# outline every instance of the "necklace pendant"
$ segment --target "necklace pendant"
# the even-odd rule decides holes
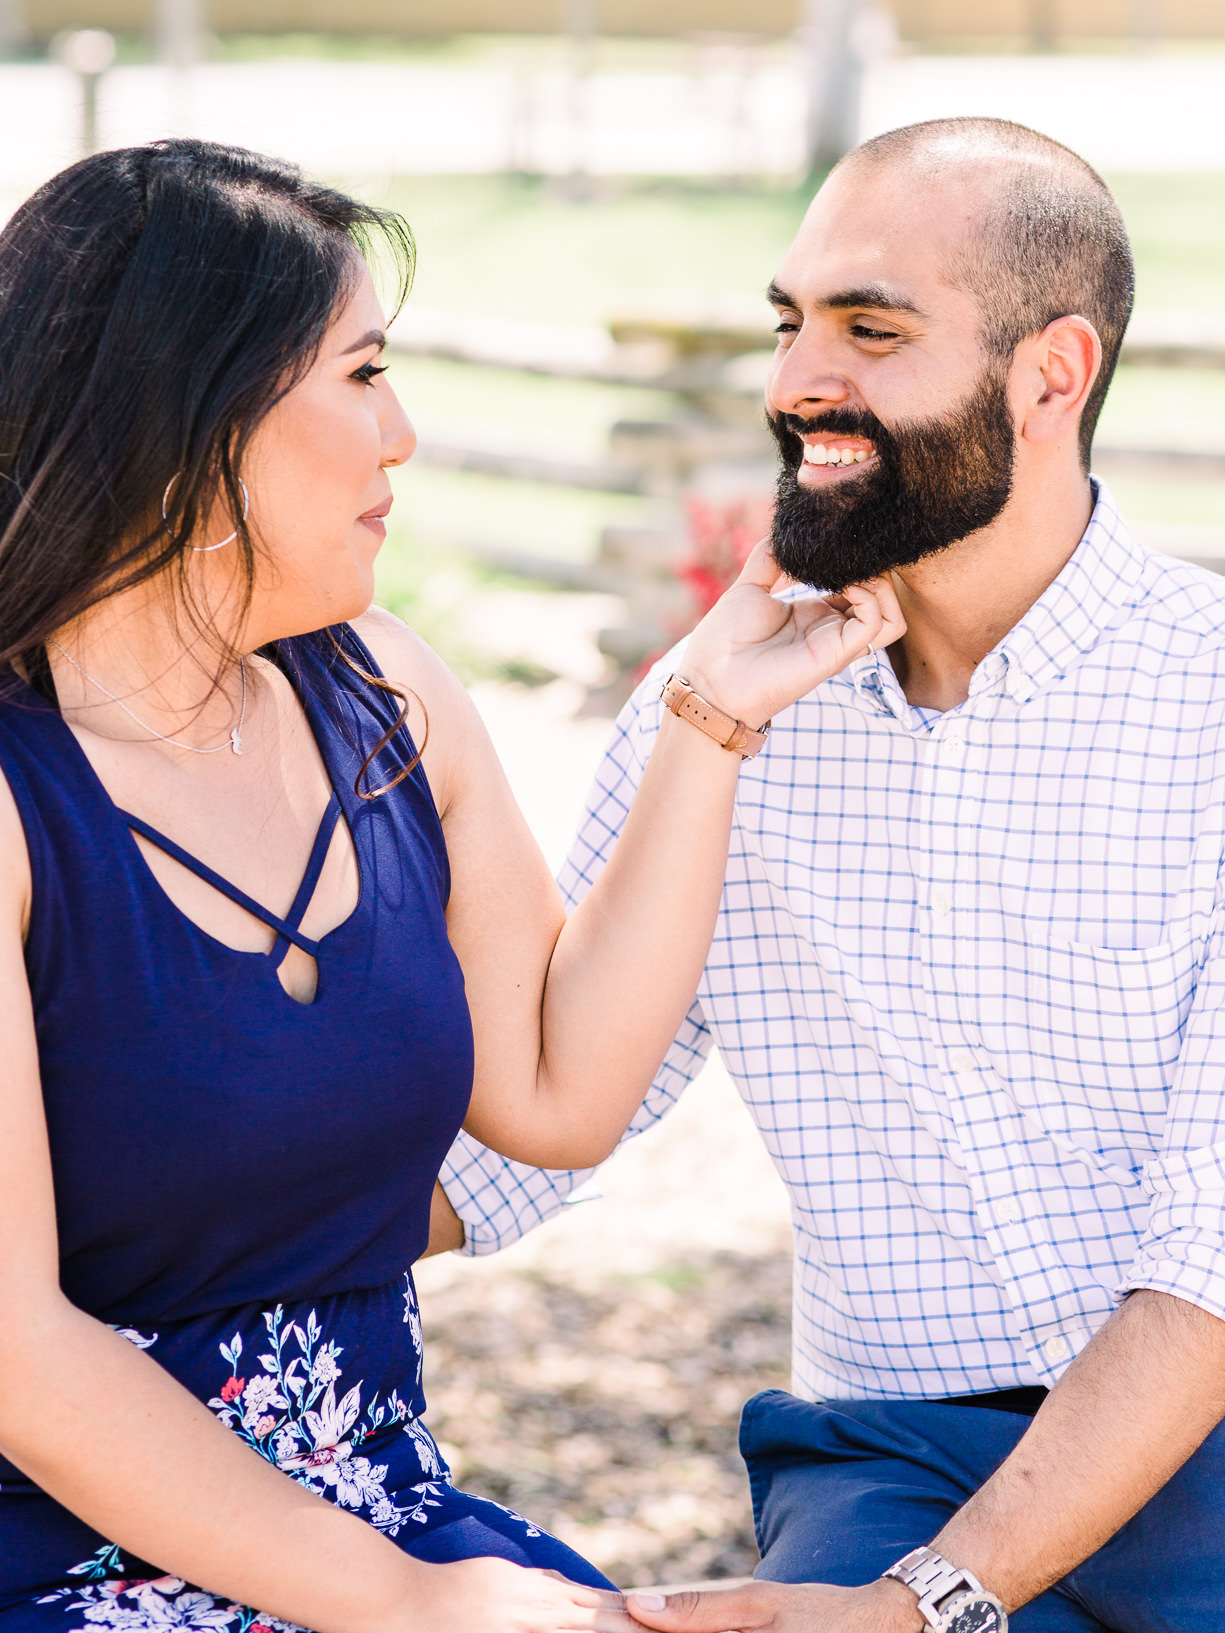
[[[239,729],[236,727],[230,732],[230,742],[233,753],[239,757],[243,754],[242,742]]]

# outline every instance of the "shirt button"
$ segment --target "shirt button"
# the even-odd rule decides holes
[[[931,906],[935,915],[939,917],[946,917],[953,911],[953,899],[951,893],[944,889],[935,889],[931,897]]]
[[[1002,1225],[1010,1225],[1018,1223],[1022,1217],[1022,1209],[1017,1199],[1013,1197],[1008,1197],[1000,1200],[994,1206],[994,1212],[997,1222]]]
[[[1066,1339],[1061,1335],[1057,1334],[1046,1341],[1043,1346],[1043,1350],[1047,1359],[1052,1362],[1057,1362],[1065,1358],[1069,1352],[1069,1347]]]
[[[952,1052],[951,1061],[954,1071],[959,1074],[973,1074],[977,1069],[974,1057],[970,1051],[965,1049],[959,1049]]]
[[[942,741],[940,745],[940,753],[942,758],[947,761],[954,761],[960,758],[966,747],[964,739],[957,737],[950,737]]]

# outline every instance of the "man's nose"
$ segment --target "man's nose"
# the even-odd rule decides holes
[[[845,403],[852,394],[846,379],[834,368],[829,348],[816,326],[806,323],[787,347],[778,353],[768,376],[766,390],[767,407],[774,413],[787,413],[806,418],[828,407]]]

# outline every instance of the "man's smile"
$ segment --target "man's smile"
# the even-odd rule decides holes
[[[863,438],[832,435],[809,434],[803,437],[803,458],[797,475],[800,482],[806,485],[822,484],[839,479],[847,472],[856,471],[875,459],[875,448],[872,442]]]

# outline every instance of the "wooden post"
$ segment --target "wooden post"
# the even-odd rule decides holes
[[[201,0],[156,0],[155,23],[157,57],[164,65],[179,71],[190,70],[198,63],[202,54],[202,41],[204,29],[204,15]]]
[[[809,177],[828,171],[854,144],[857,139],[862,67],[853,43],[853,28],[857,7],[856,0],[804,0],[802,27],[806,60],[807,100],[806,158]]]
[[[98,123],[98,87],[100,80],[113,63],[116,49],[114,37],[107,30],[91,28],[61,32],[52,41],[52,52],[56,60],[77,76],[81,99],[79,149],[81,158],[88,157],[99,150]]]
[[[24,15],[21,0],[0,0],[0,54],[6,54],[20,49],[28,40],[29,34]]]
[[[1050,53],[1056,49],[1058,31],[1056,13],[1056,0],[1029,0],[1029,19],[1030,49],[1037,53]]]
[[[587,103],[597,19],[597,0],[562,0],[563,28],[569,42],[570,155],[569,178],[574,197],[584,196],[587,171]]]
[[[1163,0],[1131,0],[1131,32],[1133,48],[1139,51],[1152,50],[1160,44],[1165,31],[1165,8]]]

